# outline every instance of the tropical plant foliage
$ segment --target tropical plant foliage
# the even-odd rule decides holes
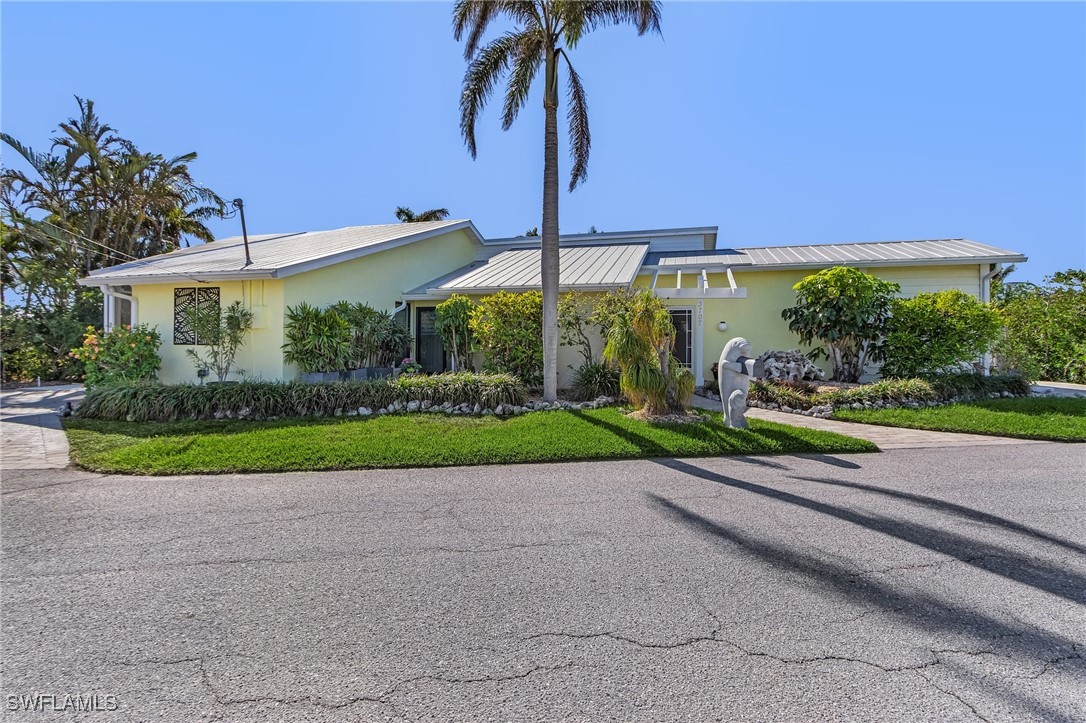
[[[1000,289],[995,302],[1006,331],[995,347],[1000,369],[1017,371],[1028,378],[1079,383],[1086,383],[1086,270],[1069,269],[1047,277],[1041,286],[1030,283],[1006,284]]]
[[[831,361],[834,381],[857,382],[864,371],[865,363],[882,361],[884,350],[884,337],[894,295],[900,290],[899,286],[851,267],[836,266],[807,277],[795,285],[797,304],[782,311],[782,317],[789,321],[789,329],[798,335],[803,343],[818,345],[808,355],[814,359],[825,357]]]
[[[617,397],[620,393],[620,375],[616,368],[604,363],[589,362],[581,365],[575,371],[571,391],[572,395],[575,399],[584,401],[597,399],[602,396],[609,397]]]
[[[215,373],[218,382],[227,381],[235,362],[238,351],[252,328],[254,317],[253,312],[244,306],[241,301],[236,300],[225,308],[215,305],[208,307],[193,308],[190,313],[191,324],[203,350],[187,349],[186,353],[192,361],[197,371],[208,369]],[[243,370],[237,370],[238,373],[244,374]]]
[[[90,389],[77,411],[79,418],[124,421],[168,421],[184,419],[241,418],[258,420],[279,417],[327,416],[365,407],[375,411],[396,402],[427,401],[434,405],[449,403],[454,405],[467,404],[493,408],[500,404],[521,405],[527,401],[527,390],[514,376],[503,374],[458,374],[412,375],[372,381],[344,381],[327,384],[310,384],[299,382],[276,382],[242,381],[236,384],[207,386],[183,385],[134,384],[97,387]]]
[[[886,379],[853,387],[818,390],[814,385],[777,382],[766,380],[752,380],[748,400],[776,404],[802,410],[821,405],[842,406],[857,403],[861,404],[877,402],[942,401],[953,399],[986,399],[991,395],[1006,392],[1016,396],[1029,395],[1030,384],[1019,375],[994,375],[986,376],[974,373],[939,374],[923,379]]]
[[[556,398],[557,390],[559,244],[558,237],[558,135],[559,77],[562,66],[566,71],[567,121],[571,162],[569,190],[586,180],[591,143],[586,92],[580,77],[572,65],[569,53],[594,29],[617,25],[631,25],[639,35],[660,31],[661,4],[653,1],[618,1],[570,2],[563,0],[457,0],[453,10],[454,38],[465,41],[464,52],[468,65],[463,82],[460,103],[460,125],[463,138],[473,159],[477,154],[475,123],[494,92],[506,80],[501,120],[503,129],[509,130],[529,96],[533,80],[542,72],[544,122],[544,163],[541,256],[543,304],[543,399],[550,401]],[[492,23],[511,27],[494,39],[483,42]]]
[[[572,292],[560,296],[558,317],[561,334],[561,341],[563,345],[576,347],[582,358],[584,365],[593,365],[595,361],[595,355],[588,332],[592,326],[590,321],[594,314],[595,306],[592,299],[582,292]]]
[[[449,210],[445,208],[437,208],[428,210],[418,213],[413,212],[410,208],[404,206],[396,207],[395,215],[400,222],[406,223],[441,221],[447,219],[450,214]]]
[[[954,370],[967,363],[980,359],[989,349],[998,336],[1001,327],[998,313],[989,305],[958,289],[950,289],[931,293],[921,293],[910,299],[895,299],[892,304],[892,312],[888,323],[881,374],[886,377],[904,378],[929,376]]]
[[[441,337],[445,348],[448,353],[452,371],[459,371],[467,365],[473,342],[470,323],[473,310],[475,305],[467,296],[454,294],[435,307],[435,329]]]
[[[157,331],[144,325],[131,326],[117,327],[107,333],[98,333],[94,327],[87,327],[82,346],[69,352],[70,356],[83,364],[85,372],[85,382],[88,388],[104,385],[122,384],[153,379],[157,375],[161,362],[158,351],[162,342]]]
[[[4,377],[25,376],[35,364],[44,377],[68,376],[72,370],[61,363],[41,364],[33,360],[65,359],[67,350],[78,345],[80,331],[87,325],[101,322],[101,292],[81,289],[76,280],[92,270],[186,246],[189,239],[213,240],[206,222],[223,214],[224,200],[195,180],[191,169],[196,153],[167,156],[143,151],[99,118],[92,101],[77,98],[78,114],[58,126],[48,151],[39,151],[6,133],[0,135],[9,152],[0,173],[0,297],[5,317],[18,312],[18,318],[33,321],[18,328],[18,342],[4,350]]]
[[[332,309],[322,309],[304,302],[286,308],[286,323],[284,329],[283,359],[288,363],[296,365],[302,373],[324,373],[340,371],[346,369],[351,355],[353,338],[350,323]]]
[[[389,312],[377,310],[365,303],[341,301],[330,307],[329,311],[337,314],[346,321],[350,328],[352,342],[345,369],[358,369],[372,367],[393,367],[409,352],[411,337],[407,330]]]
[[[609,330],[603,354],[604,361],[618,367],[620,371],[620,388],[633,405],[651,415],[660,415],[683,411],[689,402],[694,389],[695,381],[692,374],[678,363],[672,353],[675,337],[675,330],[667,309],[659,298],[648,289],[634,294],[628,308],[616,316]]]
[[[516,293],[502,291],[482,298],[472,311],[470,329],[477,346],[484,354],[484,368],[490,371],[511,373],[530,386],[537,386],[542,382],[543,360],[543,345],[540,333],[542,318],[543,297],[539,291]]]

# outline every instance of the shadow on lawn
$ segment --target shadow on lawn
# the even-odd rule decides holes
[[[653,460],[668,468],[696,477],[771,498],[775,500],[827,515],[953,558],[977,568],[1049,593],[1078,604],[1086,605],[1086,576],[1020,553],[1012,548],[968,538],[956,533],[910,521],[872,515],[812,499],[794,493],[755,483],[742,481],[675,459]]]

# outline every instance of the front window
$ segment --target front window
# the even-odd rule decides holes
[[[219,307],[220,291],[219,287],[189,287],[174,289],[174,323],[173,344],[178,345],[199,345],[205,343],[198,338],[197,331],[193,326],[192,314],[210,312]]]

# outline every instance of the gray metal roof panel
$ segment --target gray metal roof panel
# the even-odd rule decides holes
[[[474,229],[469,219],[445,221],[349,227],[327,231],[249,236],[251,265],[245,266],[242,238],[233,237],[92,272],[82,283],[90,285],[146,278],[235,274],[238,278],[253,277],[275,277],[289,274],[292,269],[304,270],[340,260],[345,255],[366,253],[386,244],[392,245],[464,228]]]
[[[644,244],[564,247],[559,249],[560,265],[560,286],[571,289],[622,286],[631,283],[640,269],[648,247]],[[442,278],[426,286],[434,292],[477,291],[484,289],[510,289],[537,288],[541,286],[540,249],[518,249],[503,252],[496,255],[477,268],[471,268],[467,272],[449,279]]]

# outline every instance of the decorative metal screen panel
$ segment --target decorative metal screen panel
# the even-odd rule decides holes
[[[188,287],[174,289],[174,323],[173,344],[178,345],[197,345],[202,343],[199,339],[192,322],[192,315],[194,311],[204,312],[219,308],[220,289],[216,287]]]

